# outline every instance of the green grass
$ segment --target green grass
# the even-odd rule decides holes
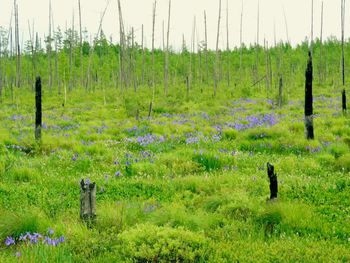
[[[34,123],[33,94],[25,90],[17,94],[15,103],[7,96],[1,105],[0,128],[0,262],[253,262],[350,262],[350,179],[349,144],[350,132],[349,117],[339,113],[338,91],[324,87],[317,87],[314,98],[326,97],[326,101],[315,100],[315,141],[304,140],[302,86],[290,92],[282,109],[271,106],[258,89],[251,91],[255,96],[248,100],[224,95],[234,93],[232,89],[222,87],[216,98],[211,98],[211,90],[200,91],[196,86],[188,99],[183,101],[183,94],[174,88],[168,98],[162,98],[160,91],[156,94],[154,117],[150,120],[146,118],[151,91],[143,87],[137,95],[129,91],[121,97],[114,89],[106,89],[106,106],[101,92],[87,93],[79,89],[69,93],[66,107],[61,106],[62,97],[44,92],[43,105],[45,126],[41,145],[34,143]],[[95,227],[89,228],[79,220],[79,182],[83,177],[97,182],[97,221]],[[44,233],[49,227],[64,236],[66,241],[58,246],[30,245],[19,242],[13,246],[5,247],[6,236],[19,237],[21,233],[32,232]],[[279,199],[275,202],[268,202],[269,187],[266,169],[266,162],[274,163],[279,182]],[[139,108],[139,121],[135,117],[135,107]],[[257,125],[248,126],[254,118],[258,119]],[[237,129],[239,124],[246,125],[244,130]],[[331,107],[323,107],[331,102],[336,104]],[[22,253],[19,259],[14,254],[18,252]]]

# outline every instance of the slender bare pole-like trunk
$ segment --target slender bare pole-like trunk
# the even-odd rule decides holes
[[[219,0],[219,7],[218,24],[217,30],[216,47],[216,57],[215,61],[214,76],[214,96],[216,96],[218,83],[218,76],[219,58],[219,49],[220,31],[221,13],[221,0]]]
[[[142,23],[142,39],[141,41],[142,45],[141,43],[142,49],[142,85],[144,85],[145,69],[145,56],[144,41],[144,26]]]
[[[81,2],[82,1],[78,0],[79,18],[79,26],[80,44],[80,80],[82,88],[84,84],[83,73],[83,46],[82,29],[82,23],[81,6]]]
[[[341,61],[342,69],[342,82],[343,88],[345,85],[345,57],[344,50],[345,26],[345,0],[341,0],[341,43],[342,53],[341,57],[342,57]]]
[[[168,20],[167,31],[166,49],[165,54],[165,93],[166,97],[168,95],[169,77],[169,41],[170,31],[171,7],[171,0],[169,0]]]
[[[255,81],[258,81],[259,79],[259,49],[260,51],[259,44],[259,39],[260,31],[259,33],[260,21],[260,2],[258,2],[257,20],[257,29],[256,46],[256,60],[255,77]]]
[[[123,21],[122,10],[120,0],[118,0],[118,5],[119,21],[120,39],[120,43],[119,62],[119,72],[120,88],[121,94],[123,91],[123,83],[125,82],[124,69],[124,59],[125,41],[124,26]]]
[[[323,10],[324,4],[322,0],[321,13],[321,24],[320,41],[320,53],[319,70],[319,83],[322,84],[323,80],[323,52],[322,54],[323,50]]]
[[[69,59],[70,67],[69,84],[69,91],[71,91],[73,87],[73,68],[73,54],[74,36],[74,12],[73,10],[72,19],[72,24],[71,33],[69,37],[70,37],[69,45],[70,49],[70,61]]]
[[[132,74],[133,78],[134,92],[138,91],[137,90],[137,84],[136,67],[136,60],[135,49],[135,45],[134,41],[135,43],[134,27],[132,27]]]
[[[51,10],[52,12],[51,4],[51,0],[49,2],[49,30],[47,46],[48,61],[48,65],[49,81],[48,85],[51,92],[52,88],[52,71],[51,54],[52,47],[51,45],[52,33],[52,27],[51,23],[52,19],[52,15]]]
[[[208,56],[208,39],[207,30],[207,26],[206,11],[204,11],[204,16],[205,32],[205,44],[204,48],[205,56],[206,72],[206,83],[209,84],[209,73]]]
[[[242,1],[241,17],[240,22],[240,76],[242,80],[242,71],[243,55],[243,39],[242,41],[243,34],[242,36],[243,32],[243,0]]]
[[[313,31],[314,25],[313,26],[314,22],[314,2],[315,1],[311,0],[311,6],[312,4],[311,9],[311,32],[310,47],[311,55],[313,58],[313,45],[314,43],[313,44],[314,40],[313,33],[314,29]]]
[[[16,86],[18,89],[21,85],[21,55],[19,39],[19,25],[18,20],[19,18],[17,1],[16,0],[14,1],[15,19],[15,41],[16,59]]]
[[[151,118],[152,113],[153,109],[153,105],[155,96],[155,51],[154,47],[155,33],[155,24],[156,10],[157,0],[155,0],[153,6],[152,26],[152,100],[151,100],[149,109],[148,118]]]
[[[230,85],[230,55],[229,38],[229,9],[228,0],[227,1],[226,6],[227,4],[226,11],[226,30],[227,46],[226,50],[227,52],[227,82],[228,88]]]

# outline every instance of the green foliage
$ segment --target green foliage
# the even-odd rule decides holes
[[[208,257],[207,242],[203,235],[199,233],[195,233],[179,228],[159,227],[147,224],[139,225],[135,228],[124,232],[119,235],[118,239],[120,243],[117,248],[123,256],[124,259],[129,259],[135,262],[205,262]]]

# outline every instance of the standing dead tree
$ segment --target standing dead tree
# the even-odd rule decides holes
[[[207,28],[207,24],[206,11],[204,11],[204,19],[205,33],[205,37],[204,50],[205,56],[206,72],[206,83],[209,84],[209,74],[208,57],[208,41]]]
[[[155,96],[155,50],[154,46],[155,34],[155,24],[156,10],[157,0],[155,0],[153,6],[152,25],[152,97],[149,108],[148,118],[151,118],[152,113],[153,109],[153,105]]]
[[[321,24],[320,41],[320,50],[319,67],[319,83],[322,84],[324,76],[324,72],[323,61],[322,62],[323,58],[323,16],[324,4],[322,0],[321,11]]]
[[[41,78],[39,77],[36,78],[35,91],[35,97],[36,109],[35,128],[35,138],[38,142],[39,141],[41,140],[41,136],[42,118],[42,89]]]
[[[78,4],[79,18],[79,27],[80,45],[80,78],[81,86],[83,86],[83,81],[84,83],[83,76],[83,46],[82,29],[82,23],[81,6],[81,2],[82,1],[78,0]]]
[[[218,75],[219,65],[219,59],[220,61],[219,54],[219,49],[220,31],[221,13],[221,0],[219,0],[219,8],[218,23],[217,30],[216,47],[216,54],[214,70],[214,96],[216,96],[218,83],[219,73]]]
[[[309,57],[305,74],[306,81],[305,82],[305,107],[304,111],[305,115],[305,130],[306,138],[309,140],[314,138],[313,116],[313,68],[312,55],[310,50],[309,52]]]
[[[123,21],[122,10],[120,0],[118,0],[118,7],[119,21],[120,41],[119,39],[120,44],[119,57],[119,74],[120,88],[121,94],[123,91],[123,84],[126,82],[125,77],[124,63],[125,43],[125,36],[124,25]]]
[[[92,63],[93,52],[94,52],[96,45],[98,41],[94,41],[94,42],[91,48],[90,46],[89,55],[88,65],[87,78],[87,88],[90,83],[90,79]],[[102,13],[100,21],[98,30],[96,36],[97,39],[102,29],[102,25],[104,17],[108,8],[110,1],[110,0],[107,3],[105,8],[103,12]]]
[[[230,85],[230,55],[229,38],[229,9],[228,0],[227,0],[226,7],[226,37],[227,41],[226,45],[227,57],[227,82],[228,88]]]
[[[18,89],[21,85],[21,55],[19,39],[19,25],[18,21],[19,17],[18,10],[18,5],[16,0],[14,0],[15,21],[15,43],[16,61],[16,86]]]
[[[342,58],[341,62],[342,68],[342,83],[343,87],[342,94],[342,106],[344,112],[346,109],[346,99],[345,80],[345,61],[344,46],[345,28],[345,0],[341,0],[341,38],[342,54]]]
[[[167,31],[166,49],[165,52],[165,78],[164,82],[165,96],[169,95],[168,94],[169,82],[169,42],[170,28],[171,10],[171,0],[169,0],[168,18]]]
[[[277,198],[278,190],[278,184],[277,175],[274,170],[274,166],[269,163],[267,163],[267,171],[270,183],[270,200],[276,199]]]
[[[243,33],[243,0],[242,1],[241,17],[240,22],[240,69],[239,67],[240,71],[240,77],[242,80],[242,73],[243,57],[243,39],[242,41]]]
[[[49,80],[48,85],[51,92],[52,89],[52,67],[51,58],[52,44],[51,46],[52,38],[52,25],[51,23],[52,19],[52,15],[51,0],[49,2],[49,31],[47,41],[47,46],[48,62],[48,66]]]

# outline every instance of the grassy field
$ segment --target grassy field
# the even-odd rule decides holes
[[[316,87],[314,96],[315,122],[315,141],[304,140],[303,105],[303,86],[286,92],[282,109],[276,106],[276,98],[265,99],[265,95],[242,97],[239,89],[221,87],[217,97],[213,98],[211,89],[193,88],[186,99],[185,87],[173,88],[167,98],[157,95],[151,120],[146,119],[151,91],[145,87],[136,94],[130,91],[121,96],[116,89],[87,93],[82,90],[76,90],[68,94],[66,106],[62,107],[62,97],[44,91],[43,104],[43,136],[41,145],[34,144],[34,93],[24,90],[16,90],[13,102],[9,97],[2,100],[0,119],[0,262],[345,262],[350,261],[350,119],[341,113],[340,90],[328,87]],[[88,178],[97,184],[97,224],[90,230],[79,218],[79,180]],[[266,162],[274,163],[279,182],[279,196],[277,202],[268,202],[269,186],[266,169]],[[252,94],[265,94],[264,87],[255,86]]]

